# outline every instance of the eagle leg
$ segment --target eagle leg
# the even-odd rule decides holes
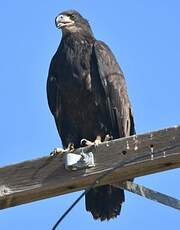
[[[49,154],[52,156],[63,155],[65,153],[70,152],[74,152],[75,148],[74,149],[74,144],[73,143],[69,143],[67,148],[66,149],[60,148],[56,148]]]

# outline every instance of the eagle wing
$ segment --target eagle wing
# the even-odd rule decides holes
[[[131,106],[127,93],[127,89],[123,73],[118,64],[112,52],[106,44],[101,41],[95,41],[93,48],[93,52],[95,56],[100,79],[103,87],[106,98],[106,106],[111,120],[111,124],[114,138],[132,135],[135,133],[134,122]]]
[[[55,119],[56,125],[59,133],[61,133],[61,122],[57,122],[60,120],[60,117],[62,114],[61,108],[62,106],[60,94],[59,83],[57,80],[56,75],[57,75],[56,70],[56,57],[54,56],[51,61],[49,69],[48,77],[47,82],[47,89],[46,87],[47,92],[48,104],[51,111]]]

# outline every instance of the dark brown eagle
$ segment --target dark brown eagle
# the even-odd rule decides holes
[[[113,54],[107,45],[101,41],[95,39],[89,24],[87,20],[80,15],[77,11],[71,10],[60,13],[55,19],[56,27],[62,30],[62,38],[59,46],[51,61],[47,83],[47,93],[49,106],[54,118],[64,149],[72,151],[76,148],[80,147],[84,139],[97,143],[104,141],[108,136],[112,136],[114,139],[135,134],[133,117],[131,107],[128,96],[125,80],[122,72]],[[116,217],[120,214],[121,206],[124,201],[124,191],[111,185],[107,185],[91,189],[86,196],[86,210],[92,213],[94,219],[107,220]]]

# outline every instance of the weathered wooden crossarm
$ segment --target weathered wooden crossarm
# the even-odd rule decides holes
[[[95,148],[96,147],[91,147],[83,148],[84,152],[93,152],[96,166],[90,169],[75,171],[68,171],[64,169],[64,164],[61,157],[45,157],[38,159],[24,162],[17,164],[4,167],[0,169],[0,209],[6,208],[46,198],[84,189],[93,183],[97,178],[110,170],[110,174],[100,180],[98,185],[117,182],[118,181],[125,181],[132,178],[179,167],[180,167],[180,126],[174,127],[140,135],[123,138],[104,143]],[[112,168],[116,167],[120,163],[124,163],[124,167],[119,167],[112,171]],[[135,157],[138,157],[130,163],[126,162]],[[75,152],[80,153],[82,149],[79,149]]]

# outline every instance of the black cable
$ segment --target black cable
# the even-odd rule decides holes
[[[111,169],[100,176],[88,187],[89,188],[85,190],[73,203],[64,213],[58,220],[54,226],[53,226],[52,230],[55,230],[57,227],[62,221],[66,216],[80,200],[88,193],[90,189],[92,189],[95,185],[99,184],[100,180],[107,176],[118,168],[121,167],[122,167],[126,164],[132,163],[133,162],[137,160],[140,160],[148,156],[154,155],[153,156],[168,150],[171,150],[180,146],[180,145],[174,145],[176,146],[168,147],[159,151],[155,153],[155,152],[148,153],[144,155],[145,154],[138,156],[132,157],[132,158],[116,164],[116,166],[112,168]]]
[[[86,189],[73,203],[65,212],[59,219],[53,227],[52,230],[55,230],[56,228],[59,224],[65,217],[72,209],[83,197],[87,192],[86,193]]]

